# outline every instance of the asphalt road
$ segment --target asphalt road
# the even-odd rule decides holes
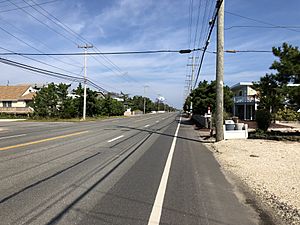
[[[237,225],[264,224],[255,210],[245,204],[243,198],[225,178],[213,156],[199,141],[198,136],[186,119],[181,119],[176,113],[168,113],[134,117],[123,119],[113,119],[96,122],[66,123],[12,122],[0,122],[0,192],[0,224],[118,224],[122,225],[159,224],[171,224],[186,225],[198,224],[221,225]]]

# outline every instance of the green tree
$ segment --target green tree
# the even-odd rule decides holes
[[[270,68],[277,71],[275,78],[279,85],[283,90],[282,90],[285,97],[285,101],[289,104],[289,106],[295,110],[298,110],[300,107],[300,87],[298,86],[293,87],[289,86],[287,87],[288,83],[296,84],[300,84],[300,52],[298,47],[294,47],[291,45],[286,44],[288,43],[283,43],[282,47],[277,48],[273,47],[272,49],[274,56],[278,57],[280,61],[274,61]]]
[[[36,95],[33,100],[34,115],[40,117],[49,117],[51,118],[56,117],[59,115],[58,111],[58,107],[59,97],[57,94],[57,88],[55,84],[54,83],[50,83],[45,87],[41,88],[41,89]]]
[[[193,103],[193,113],[203,115],[208,112],[207,111],[209,106],[213,112],[215,112],[216,106],[216,81],[212,81],[211,83],[207,83],[209,82],[205,80],[201,81],[196,89],[194,89],[190,96],[190,100],[189,98],[186,99],[185,108],[189,109],[189,101],[191,100]],[[232,112],[233,102],[233,94],[228,86],[224,86],[224,110],[229,113]]]
[[[61,118],[71,118],[75,116],[76,114],[76,110],[73,99],[72,98],[68,96],[68,90],[71,85],[61,83],[57,85],[56,86],[56,92],[59,100],[58,104],[59,116]]]
[[[75,114],[75,108],[72,99],[68,95],[68,88],[71,86],[63,83],[58,84],[50,83],[39,91],[34,98],[33,109],[34,107],[34,115],[40,117],[48,117],[53,118],[57,117],[62,118],[72,118]]]
[[[276,79],[280,84],[295,83],[299,84],[300,82],[300,52],[298,48],[299,47],[294,47],[291,45],[286,44],[288,43],[283,43],[282,47],[277,47],[279,48],[273,47],[272,50],[274,56],[278,57],[280,61],[274,61],[270,68],[277,71],[276,78]]]
[[[101,101],[98,97],[98,96],[97,92],[87,88],[86,94],[87,92],[86,101],[86,115],[90,117],[93,117],[101,114],[101,105],[100,101]],[[77,118],[78,117],[82,117],[83,113],[83,106],[84,90],[81,84],[79,84],[77,88],[73,90],[73,94],[79,96],[74,99],[74,106],[76,109]]]
[[[274,48],[273,46],[272,51],[274,55],[279,58],[279,61],[274,61],[269,69],[277,70],[275,74],[266,74],[265,76],[261,77],[259,82],[255,83],[255,88],[257,89],[260,102],[259,107],[270,111],[274,120],[275,118],[275,114],[286,105],[294,110],[298,110],[300,107],[300,87],[298,86],[291,87],[289,84],[300,84],[300,52],[298,47],[294,47],[285,43],[283,43],[282,47]]]
[[[259,100],[260,98],[259,108],[264,109],[265,109],[271,112],[272,116],[274,116],[277,111],[281,108],[283,107],[283,95],[282,90],[280,86],[276,80],[276,75],[272,74],[267,74],[263,77],[261,77],[259,82],[255,83],[254,84],[255,90],[256,88],[258,95]]]
[[[130,106],[132,110],[138,110],[143,111],[144,107],[144,100],[143,96],[137,96],[137,95],[133,97],[130,102]]]
[[[112,99],[108,94],[105,99],[101,99],[100,102],[100,113],[101,115],[110,116],[114,116],[123,115],[124,111],[124,108],[122,103],[117,101],[118,100]]]

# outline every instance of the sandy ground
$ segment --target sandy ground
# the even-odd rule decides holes
[[[287,142],[260,140],[254,140],[248,139],[246,140],[228,140],[206,145],[215,153],[215,156],[226,173],[226,171],[232,173],[236,176],[247,186],[254,192],[263,203],[272,208],[277,217],[292,225],[300,224],[300,142]]]

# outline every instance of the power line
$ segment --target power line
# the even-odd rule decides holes
[[[201,5],[202,1],[200,0],[199,1],[198,7],[198,11],[197,15],[198,13],[196,24],[196,28],[194,38],[194,43],[193,48],[195,48],[196,44],[196,40],[198,31],[198,27],[199,23],[200,13]]]
[[[11,55],[19,55],[25,58],[32,60],[41,64],[43,64],[49,66],[53,68],[58,69],[62,71],[63,71],[76,75],[80,75],[75,73],[74,73],[70,71],[62,69],[62,68],[49,64],[39,60],[33,58],[25,55],[21,55],[17,53],[2,47],[0,47],[0,49],[2,49],[6,51],[8,51],[10,52],[6,54]]]
[[[75,32],[68,26],[62,22],[56,17],[52,14],[40,6],[37,5],[39,8],[49,15],[49,16],[46,15],[38,10],[34,8],[35,10],[50,20],[58,26],[62,28],[77,39],[85,43],[89,43],[90,44],[88,40],[87,40],[79,34]],[[112,65],[114,69],[115,69],[123,75],[124,75],[121,69],[114,63],[108,58],[105,56],[100,54],[100,55],[108,64]],[[93,59],[110,70],[115,73],[112,69],[103,63],[93,56],[92,57]],[[94,48],[101,53],[101,51],[95,46]],[[34,2],[33,0],[30,1]],[[22,1],[26,2],[24,0]],[[51,18],[48,17],[50,16]],[[92,50],[95,51],[94,49]],[[52,18],[54,19],[51,19]]]
[[[205,9],[203,13],[201,14],[203,14],[202,19],[202,24],[200,33],[198,41],[198,46],[202,46],[204,46],[205,43],[203,43],[203,45],[202,44],[202,40],[204,41],[205,37],[204,34],[206,33],[205,30],[206,25],[208,25],[209,19],[210,14],[206,13],[208,12],[208,0],[206,0],[205,8],[203,9]],[[207,15],[208,15],[208,19],[207,21],[205,20],[206,16]],[[206,27],[209,29],[209,26]],[[213,2],[212,0],[211,2]]]
[[[14,11],[26,8],[29,8],[29,6],[25,6],[23,7],[18,8],[3,10],[1,10],[0,13]],[[58,1],[59,0],[53,0],[51,1],[45,2],[37,4],[34,5],[38,6],[51,3]],[[4,1],[0,2],[0,3],[10,1],[8,0]]]
[[[25,10],[14,3],[10,0],[9,1],[9,2],[19,9],[21,10],[28,15],[33,18],[37,21],[45,26],[54,32],[67,40],[71,42],[75,45],[77,46],[78,44],[68,37],[54,29],[47,24],[42,21],[41,20],[34,16],[30,13]]]
[[[190,49],[191,45],[190,47],[191,43],[192,29],[193,13],[193,0],[190,0],[189,5],[189,16],[188,31],[188,46]]]
[[[36,4],[32,4],[32,5],[23,0],[28,6],[32,8],[39,13],[56,25],[64,30],[72,36],[76,38],[76,40],[82,41],[84,43],[90,42],[83,37],[79,34],[73,31],[70,27],[65,24],[52,14],[43,8],[35,2],[32,0],[31,1]],[[106,61],[114,67],[119,71],[122,72],[119,67],[106,57],[102,55],[100,56],[104,58],[105,62]],[[103,63],[93,56],[92,56],[95,60],[96,61],[110,70],[114,73],[115,73],[115,71]],[[32,6],[37,6],[40,10],[37,9]],[[39,11],[42,10],[43,12]],[[99,48],[98,51],[100,52]]]
[[[186,54],[197,51],[201,51],[204,49],[200,48],[195,48],[197,49],[193,49],[173,50],[156,50],[136,51],[130,51],[110,52],[90,52],[86,53],[86,55],[122,55],[141,54],[150,54],[169,53],[175,53]],[[8,53],[0,53],[0,55],[18,55],[25,56],[29,55],[34,56],[80,56],[85,55],[85,53],[80,52],[70,53],[21,53],[13,52],[15,53],[10,52]]]
[[[1,30],[9,35],[13,37],[22,43],[42,54],[44,54],[44,52],[38,49],[32,45],[23,40],[24,39],[19,38],[15,35],[11,33],[5,29],[1,27],[0,26],[0,30]],[[49,57],[51,58],[58,61],[62,62],[62,63],[76,67],[79,67],[77,66],[76,66],[73,64],[68,63],[54,57],[50,56]],[[67,70],[61,69],[62,70],[66,71]],[[68,70],[67,72],[69,72]]]
[[[206,51],[210,42],[210,39],[214,26],[218,13],[218,12],[223,1],[224,0],[218,0],[216,4],[216,5],[212,22],[210,24],[210,28],[206,41],[205,47],[204,47],[200,62],[199,67],[196,78],[193,89],[196,86],[200,73],[204,58],[205,54]]]
[[[280,27],[280,26],[264,21],[248,17],[235,13],[227,11],[225,11],[225,13],[238,17],[252,21],[263,24],[272,26],[276,27]],[[296,32],[300,32],[300,31],[289,28],[285,28],[285,29]]]
[[[5,64],[17,67],[34,72],[39,73],[46,75],[52,76],[54,77],[66,79],[74,81],[82,81],[83,79],[84,78],[68,75],[64,74],[47,70],[21,63],[11,60],[5,59],[0,57],[0,62]]]
[[[45,13],[41,12],[37,9],[34,8],[35,10],[44,16],[52,22],[66,31],[77,39],[85,43],[89,43],[89,41],[87,40],[79,34],[75,32],[68,26],[62,22],[56,17],[52,14],[37,4],[31,6],[36,6],[40,9],[45,12]],[[95,55],[98,55],[107,63],[109,64],[114,68],[112,69],[108,66],[100,61],[94,56],[92,54],[92,58],[96,61],[110,70],[114,73],[118,75],[114,70],[116,70],[126,81],[131,80],[137,83],[140,83],[135,79],[134,79],[127,74],[129,73],[124,73],[121,68],[114,63],[107,57],[96,47],[94,47],[93,51],[95,51],[95,53],[97,49],[98,53]],[[23,0],[27,5],[31,5],[29,4]],[[37,3],[33,0],[30,0],[34,3]],[[47,14],[46,16],[45,14],[46,13]]]
[[[231,26],[224,29],[225,30],[229,30],[235,28],[256,28],[271,29],[288,29],[286,28],[300,29],[300,26],[260,26],[244,25],[239,25],[235,26]]]
[[[49,76],[57,78],[66,80],[73,81],[80,83],[84,81],[84,78],[65,74],[43,69],[36,67],[31,66],[26,64],[21,63],[11,60],[5,59],[0,57],[0,62],[5,64],[23,69],[40,74]],[[108,91],[100,86],[94,82],[88,79],[86,79],[87,83],[101,91],[107,93]]]
[[[272,51],[270,50],[224,50],[224,53],[272,53]],[[208,51],[208,50],[205,52],[212,54],[216,54],[216,51]]]
[[[226,50],[223,52],[230,53],[272,53],[272,51],[268,50]]]

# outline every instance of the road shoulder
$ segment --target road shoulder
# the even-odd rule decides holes
[[[179,133],[166,192],[161,220],[161,224],[234,224],[239,225],[243,221],[242,225],[249,224],[261,224],[259,216],[252,206],[246,203],[245,198],[241,193],[238,194],[237,188],[227,181],[212,153],[202,144],[192,126],[187,120],[183,120]]]
[[[240,187],[247,196],[249,203],[262,212],[268,212],[261,216],[267,219],[273,220],[274,224],[299,224],[300,220],[299,209],[299,173],[300,169],[299,164],[299,149],[300,143],[274,141],[254,140],[228,140],[220,142],[206,145],[214,154],[227,178]]]

